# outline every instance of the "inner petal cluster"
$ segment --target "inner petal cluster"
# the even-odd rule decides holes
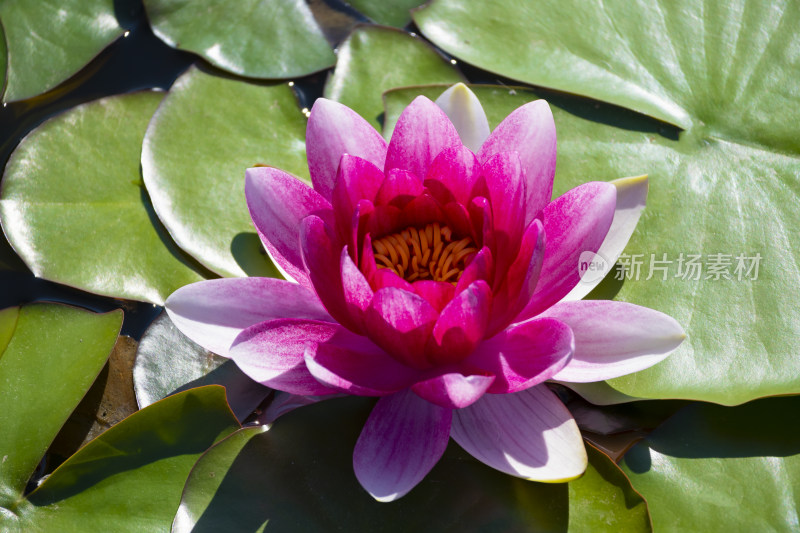
[[[375,260],[379,269],[386,268],[391,270],[406,281],[426,280],[448,282],[455,286],[462,276],[466,267],[477,252],[477,247],[471,237],[456,238],[449,226],[436,222],[430,223],[419,229],[413,226],[378,239],[372,243]]]

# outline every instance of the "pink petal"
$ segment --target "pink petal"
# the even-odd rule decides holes
[[[218,279],[194,283],[178,289],[166,300],[166,310],[170,318],[182,333],[211,352],[227,357],[232,342],[241,331],[255,324],[278,318],[302,318],[314,320],[333,321],[314,293],[298,284],[276,279],[252,277],[244,278]]]
[[[625,248],[635,229],[645,205],[648,191],[648,176],[638,176],[617,179],[609,182],[615,186],[617,191],[615,212],[610,228],[597,253],[607,263],[608,271],[604,274],[608,274]],[[580,282],[564,297],[563,301],[573,301],[580,300],[587,295],[603,280],[605,276],[599,276],[595,279],[588,278],[585,273]]]
[[[424,355],[424,347],[439,315],[426,300],[416,294],[392,287],[376,290],[371,306],[365,314],[366,327],[370,338],[399,361],[413,368],[424,369],[430,366]]]
[[[487,326],[492,298],[490,289],[487,283],[479,280],[473,283],[463,291],[455,296],[442,311],[433,329],[426,351],[429,359],[436,365],[442,365],[459,362],[469,355],[482,339]]]
[[[309,216],[301,222],[300,242],[304,260],[310,279],[319,298],[322,302],[326,309],[335,320],[353,331],[360,331],[361,327],[358,315],[353,316],[345,300],[341,269],[341,248],[335,244],[331,228],[316,216]]]
[[[309,169],[314,187],[323,197],[330,199],[332,194],[337,171],[342,155],[346,153],[367,160],[379,168],[383,168],[386,155],[386,143],[380,134],[366,121],[356,113],[344,105],[319,97],[313,105],[307,125],[306,142]]]
[[[361,270],[363,274],[368,281],[372,279],[373,275],[377,272],[378,268],[374,257],[374,253],[372,249],[371,236],[368,232],[364,238],[361,254],[360,261]]]
[[[616,204],[616,189],[612,184],[601,182],[589,182],[569,191],[547,206],[544,211],[544,226],[546,237],[546,247],[544,261],[536,289],[529,303],[516,320],[520,321],[536,315],[559,301],[577,285],[580,280],[579,260],[581,253],[587,251],[596,252],[606,236],[612,221]]]
[[[353,461],[355,475],[363,487],[378,501],[393,501],[403,496],[421,481],[441,457],[446,449],[452,416],[452,412],[421,399],[408,390],[379,399],[364,427],[355,447]]]
[[[594,300],[559,303],[547,310],[541,315],[555,318],[569,325],[575,336],[575,353],[567,366],[555,375],[554,379],[572,382],[589,382],[609,379],[645,369],[661,361],[680,345],[686,336],[682,328],[673,318],[658,311],[623,302]]]
[[[537,285],[543,264],[545,253],[545,235],[542,223],[536,218],[530,223],[523,236],[518,255],[510,267],[506,276],[496,291],[494,300],[496,312],[493,313],[488,330],[490,336],[503,329],[522,311],[531,299]]]
[[[494,155],[501,152],[517,152],[520,156],[526,182],[525,217],[523,221],[526,226],[551,199],[553,182],[556,164],[556,134],[554,121],[548,104],[542,99],[524,105],[514,111],[502,121],[483,144],[478,156],[482,162],[486,162]]]
[[[400,227],[407,227],[412,226],[421,227],[427,224],[440,221],[444,218],[444,214],[438,202],[428,193],[424,192],[412,200],[404,206],[400,214]]]
[[[437,312],[441,312],[452,299],[455,294],[455,289],[451,283],[431,280],[414,281],[412,285],[414,292],[426,299]]]
[[[383,396],[394,393],[409,387],[417,380],[418,372],[398,362],[377,346],[364,337],[359,337],[355,340],[348,339],[348,343],[332,342],[317,345],[316,350],[310,349],[306,352],[306,366],[317,380],[329,386],[351,394],[369,396]]]
[[[454,411],[451,435],[458,444],[474,457],[491,467],[508,474],[535,481],[562,482],[577,478],[586,470],[587,458],[580,432],[573,418],[561,402],[545,385],[541,384],[518,393],[499,395],[487,394],[470,406]]]
[[[465,376],[459,373],[449,373],[414,384],[411,389],[422,398],[439,406],[451,409],[463,408],[477,401],[487,390],[494,380],[494,376],[475,375]]]
[[[341,256],[341,270],[344,301],[348,313],[351,317],[355,317],[357,322],[363,326],[363,313],[372,301],[373,291],[365,277],[355,264],[348,254],[346,246],[342,251]]]
[[[306,349],[315,350],[317,345],[331,340],[334,336],[349,333],[338,324],[327,322],[297,319],[279,319],[260,323],[241,332],[234,341],[229,352],[231,357],[240,369],[252,379],[263,385],[294,394],[310,395],[331,394],[339,391],[317,381],[306,368],[304,356]]]
[[[555,375],[569,362],[575,348],[573,333],[569,326],[553,318],[536,318],[513,326],[479,345],[465,363],[470,367],[497,377],[489,390],[490,393],[511,393],[521,391],[541,383]]]
[[[496,247],[493,228],[492,211],[490,201],[483,197],[477,197],[472,199],[468,207],[468,211],[473,224],[473,228],[474,234],[480,237],[479,245],[483,247],[488,247],[494,250]]]
[[[358,157],[344,154],[339,165],[335,186],[332,193],[332,200],[338,228],[343,231],[351,227],[353,213],[360,200],[366,200],[373,202],[384,178],[383,172],[371,162]]]
[[[420,177],[425,177],[432,162],[441,151],[447,148],[461,145],[461,141],[454,127],[443,111],[431,101],[423,96],[419,96],[403,111],[396,125],[386,154],[385,171],[397,168],[409,171]]]
[[[401,211],[398,207],[391,205],[379,205],[374,207],[372,212],[367,214],[367,223],[364,231],[373,235],[373,241],[375,236],[382,237],[395,232],[401,226]],[[360,206],[367,201],[361,201],[358,206]]]
[[[385,179],[376,195],[375,205],[393,205],[401,209],[417,196],[423,192],[423,187],[421,179],[411,172],[399,169],[392,169],[386,173]]]
[[[474,241],[477,237],[474,233],[472,223],[469,216],[467,208],[461,204],[453,201],[444,205],[442,209],[445,219],[446,224],[449,225],[456,235],[464,237],[472,237]]]
[[[494,270],[494,261],[490,249],[484,245],[475,256],[465,269],[456,286],[456,292],[460,292],[475,281],[480,280],[486,281],[491,286]]]
[[[477,97],[464,83],[458,83],[446,90],[435,102],[447,115],[454,125],[464,145],[474,151],[478,151],[490,134],[490,129],[486,115]]]
[[[374,273],[371,280],[371,285],[375,291],[389,287],[393,287],[404,290],[413,294],[415,291],[411,283],[400,277],[393,271],[387,268],[379,268]]]
[[[474,195],[473,191],[481,182],[481,166],[476,156],[466,146],[456,146],[447,149],[438,154],[432,163],[425,178],[425,185],[440,202],[444,204],[453,200],[466,206]],[[486,194],[481,189],[480,194]]]
[[[332,214],[330,203],[324,198],[297,178],[277,169],[269,167],[255,167],[246,170],[245,193],[250,214],[265,247],[275,263],[287,277],[305,285],[310,286],[303,262],[299,244],[300,221],[311,214],[329,218]]]
[[[521,236],[525,228],[526,215],[524,202],[526,193],[524,177],[519,155],[514,152],[502,152],[491,157],[483,166],[482,170],[489,193],[489,198],[491,205],[496,250],[495,259],[495,270],[500,280],[516,256]]]

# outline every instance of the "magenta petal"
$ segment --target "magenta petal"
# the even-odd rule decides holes
[[[494,380],[494,376],[475,375],[465,376],[459,373],[449,373],[414,384],[411,389],[422,398],[442,407],[453,409],[463,408],[477,401],[487,390]]]
[[[363,324],[363,311],[370,305],[373,295],[373,291],[368,282],[362,273],[356,266],[348,254],[346,246],[342,251],[341,256],[341,270],[344,301],[348,314],[353,317],[358,317],[358,322]]]
[[[361,485],[378,501],[393,501],[403,496],[421,481],[441,457],[445,450],[449,439],[452,411],[429,403],[407,390],[380,399],[370,415],[360,435],[354,450],[353,463],[355,474]]]
[[[545,235],[542,223],[536,218],[530,224],[523,235],[518,255],[510,267],[499,288],[495,292],[494,302],[496,311],[492,316],[488,330],[490,336],[505,328],[525,307],[530,300],[536,288],[543,264],[545,249]]]
[[[408,171],[400,169],[392,169],[386,173],[385,178],[376,195],[375,205],[393,205],[401,209],[409,202],[424,191],[421,179],[414,174]]]
[[[481,176],[481,166],[476,156],[465,146],[456,146],[442,151],[433,161],[425,178],[425,184],[431,191],[435,198],[444,204],[454,199],[454,200],[466,206],[474,195],[473,190],[478,186]]]
[[[269,167],[255,167],[246,170],[245,193],[251,217],[267,250],[277,266],[291,279],[310,286],[302,259],[299,243],[299,234],[300,222],[309,215],[317,215],[327,219],[332,215],[330,203],[324,198],[297,178],[277,169]]]
[[[369,282],[376,273],[378,269],[374,256],[371,240],[371,236],[368,232],[364,238],[359,263],[361,267],[361,272]]]
[[[387,152],[384,170],[387,172],[392,169],[397,168],[409,171],[422,179],[426,176],[431,163],[440,152],[448,148],[461,145],[461,141],[455,128],[442,110],[435,103],[420,95],[405,109],[399,118],[394,130]]]
[[[310,290],[291,282],[276,279],[252,277],[248,278],[218,279],[198,282],[182,287],[169,296],[166,303],[166,310],[170,318],[182,333],[211,352],[227,357],[232,342],[242,330],[264,321],[280,318],[300,318],[327,321],[333,321],[318,299]]]
[[[453,363],[463,360],[483,338],[487,326],[492,298],[490,288],[485,281],[478,280],[454,297],[442,311],[433,329],[431,338],[426,350],[427,355],[432,362],[438,365]]]
[[[455,233],[460,236],[476,238],[468,212],[465,206],[459,203],[453,201],[441,206],[446,222]]]
[[[544,227],[547,240],[544,261],[538,283],[531,300],[516,320],[520,321],[536,315],[559,301],[575,287],[580,280],[579,257],[585,251],[596,252],[605,238],[613,218],[616,204],[616,188],[612,184],[601,182],[590,182],[570,190],[546,207],[544,211]]]
[[[493,250],[496,249],[494,236],[491,205],[485,197],[477,197],[472,199],[468,207],[468,211],[473,224],[473,233],[480,238],[479,245],[487,247]]]
[[[444,218],[444,214],[438,202],[428,193],[424,192],[405,205],[400,214],[399,220],[402,227],[412,226],[421,227],[429,223],[440,221]]]
[[[346,304],[345,300],[341,269],[341,247],[335,246],[331,228],[316,216],[310,216],[302,221],[300,240],[304,261],[308,270],[310,279],[319,298],[327,310],[335,320],[353,331],[360,331],[361,327],[359,317],[351,315],[351,308]]]
[[[306,365],[313,376],[320,382],[350,394],[369,396],[383,396],[394,393],[409,387],[417,380],[418,372],[398,362],[377,346],[364,337],[356,336],[355,340],[348,339],[347,345],[340,342],[331,342],[318,345],[316,350],[309,349],[306,353]]]
[[[428,280],[414,281],[412,285],[414,291],[429,302],[437,312],[441,312],[452,299],[455,294],[455,289],[451,283],[447,282]]]
[[[373,202],[384,178],[383,172],[371,162],[357,157],[346,154],[341,157],[335,185],[332,194],[332,202],[338,227],[343,232],[351,227],[353,213],[360,200],[366,200]]]
[[[495,375],[496,379],[489,389],[489,393],[511,393],[520,391],[541,383],[555,375],[569,362],[575,348],[574,336],[570,327],[560,321],[550,318],[537,318],[513,326],[479,345],[465,363],[470,367],[474,367],[486,373]]]
[[[424,369],[429,367],[424,355],[424,348],[438,316],[436,310],[422,297],[394,287],[388,287],[376,291],[371,305],[365,314],[366,329],[371,339],[399,361],[413,368]]]
[[[415,291],[411,283],[400,277],[392,270],[385,268],[379,268],[374,273],[371,280],[371,285],[375,291],[389,287],[393,287],[404,290],[413,294]]]
[[[682,327],[672,318],[658,311],[624,302],[593,300],[558,303],[540,315],[555,318],[569,325],[575,336],[575,353],[567,366],[555,375],[554,379],[571,382],[590,382],[610,379],[648,368],[662,360],[681,344],[685,337]]]
[[[483,166],[482,170],[489,193],[489,198],[491,205],[496,250],[495,257],[495,268],[498,278],[501,279],[516,256],[521,236],[525,228],[526,216],[524,203],[525,199],[525,183],[519,155],[514,152],[502,152],[491,157]]]
[[[263,385],[294,394],[310,395],[331,394],[339,391],[318,382],[311,374],[305,364],[305,349],[316,349],[317,344],[327,342],[336,335],[346,332],[339,324],[326,322],[296,319],[280,319],[260,323],[242,331],[233,342],[230,351],[230,356],[241,370],[252,379]]]
[[[474,281],[481,280],[485,281],[491,285],[493,277],[493,267],[494,263],[490,249],[484,245],[475,256],[465,269],[461,277],[458,281],[456,288],[456,292],[461,292]]]
[[[497,395],[487,394],[468,407],[454,411],[451,435],[458,444],[474,457],[491,467],[508,474],[535,481],[561,482],[574,479],[586,471],[587,457],[579,429],[567,409],[545,385],[542,384],[518,393]]]
[[[386,154],[386,144],[383,138],[369,123],[356,113],[342,104],[319,97],[313,105],[307,125],[306,142],[309,169],[314,188],[324,197],[330,200],[341,156],[346,153],[366,160],[379,168],[383,168]]]
[[[478,157],[484,163],[496,154],[503,152],[515,152],[519,154],[526,183],[525,212],[524,224],[527,225],[551,199],[556,162],[556,132],[552,114],[546,101],[538,100],[522,106],[511,113],[498,125],[481,147]]]

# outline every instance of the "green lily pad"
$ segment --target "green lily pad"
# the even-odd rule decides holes
[[[130,416],[95,439],[66,461],[29,495],[11,507],[20,531],[167,531],[180,502],[181,489],[195,461],[207,448],[239,427],[234,416],[226,406],[223,387],[210,386],[191,390],[168,398]]]
[[[390,1],[382,0],[346,0],[346,3],[350,5],[360,12],[379,24],[402,28],[411,22],[411,15],[410,10],[419,6],[424,3],[422,0],[394,0]]]
[[[203,385],[216,384],[224,386],[226,390],[227,401],[239,420],[244,420],[258,407],[271,391],[248,377],[231,361],[206,350],[183,335],[175,326],[166,313],[162,312],[144,333],[138,347],[133,373],[133,380],[137,403],[143,408],[176,392]]]
[[[140,170],[141,143],[150,117],[163,97],[159,92],[143,92],[106,98],[76,107],[44,123],[22,140],[8,162],[0,191],[0,219],[11,244],[26,264],[37,276],[106,296],[146,301],[161,305],[169,294],[181,286],[203,279],[203,269],[196,265],[177,248],[158,221],[142,184]]]
[[[326,84],[324,94],[326,98],[338,101],[356,111],[376,128],[380,127],[383,105],[380,93],[393,87],[437,83],[453,84],[464,80],[459,71],[422,39],[399,30],[375,26],[363,26],[355,29],[338,50],[337,66]]]
[[[4,27],[7,50],[7,82],[3,98],[5,102],[27,99],[52,89],[75,74],[110,44],[124,33],[115,16],[114,0],[65,0],[57,2],[32,2],[28,0],[4,0],[0,5],[0,18]]]
[[[696,141],[706,138],[761,145],[768,151],[799,154],[800,91],[795,90],[800,72],[800,64],[794,59],[800,51],[800,3],[738,0],[709,4],[701,0],[676,3],[668,0],[633,5],[625,0],[610,0],[589,5],[580,0],[549,0],[533,3],[436,0],[413,15],[422,32],[441,48],[468,62],[496,73],[533,84],[579,94],[632,109],[692,131]]]
[[[0,425],[3,429],[0,433],[0,517],[4,514],[3,508],[12,511],[37,465],[64,423],[103,367],[113,347],[122,323],[122,312],[114,311],[104,314],[97,314],[62,305],[38,303],[0,311]]]
[[[684,408],[627,453],[622,466],[634,486],[648,500],[655,531],[702,531],[707,532],[752,531],[797,531],[800,487],[800,431],[792,416],[800,410],[800,397],[763,399],[737,407],[726,407],[704,404],[694,404]]]
[[[205,72],[198,68],[191,68],[176,81],[148,127],[142,151],[142,170],[146,186],[158,215],[180,247],[211,270],[224,276],[280,276],[263,249],[249,215],[244,194],[244,171],[258,163],[274,166],[310,181],[306,162],[305,135],[306,119],[299,109],[292,89],[287,84],[269,85],[248,82]]]
[[[590,466],[585,476],[568,484],[544,484],[529,482],[499,473],[474,460],[452,442],[444,456],[422,483],[399,501],[388,504],[376,502],[358,484],[352,470],[353,447],[373,401],[352,397],[329,400],[297,409],[277,420],[269,431],[264,427],[241,429],[208,451],[198,462],[188,480],[172,531],[261,531],[267,523],[267,531],[326,531],[342,528],[354,531],[570,531],[651,531],[646,506],[619,469],[601,453],[589,449]]]
[[[685,328],[688,338],[668,359],[646,370],[609,381],[610,386],[629,397],[695,399],[733,405],[766,396],[800,393],[800,318],[795,311],[800,295],[797,266],[800,261],[800,249],[792,236],[800,225],[800,212],[793,207],[800,175],[800,157],[712,138],[697,138],[690,131],[675,140],[661,123],[611,107],[552,94],[550,98],[558,134],[559,154],[554,194],[558,195],[583,182],[649,173],[648,204],[626,249],[629,265],[625,280],[606,279],[614,287],[615,299],[645,306],[670,314]],[[475,86],[474,90],[485,107],[492,127],[517,106],[538,97],[528,89]],[[420,89],[409,89],[387,93],[387,123],[391,125]],[[713,254],[727,255],[729,278],[715,279],[710,265],[722,264]],[[698,280],[687,266],[690,256],[699,254],[702,271]],[[643,262],[638,281],[632,266],[638,253]],[[756,263],[760,267],[756,279],[745,270]],[[436,97],[444,87],[425,89],[429,96]],[[669,263],[663,272],[657,269],[665,258]],[[739,255],[745,268],[737,273]],[[652,279],[647,280],[650,267],[654,267]],[[616,401],[610,394],[604,404]],[[677,270],[682,256],[683,271]]]
[[[232,73],[252,78],[291,78],[322,70],[335,64],[335,56],[304,0],[143,0],[148,18],[155,34],[170,46],[196,53],[217,67]]]

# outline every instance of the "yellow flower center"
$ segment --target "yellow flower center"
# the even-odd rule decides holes
[[[373,242],[373,250],[378,268],[387,268],[392,270],[402,278],[409,282],[420,280],[446,281],[455,285],[460,278],[471,255],[478,251],[472,239],[468,237],[453,241],[453,231],[447,226],[437,222],[428,224],[423,228],[410,227],[396,233],[385,236]]]

